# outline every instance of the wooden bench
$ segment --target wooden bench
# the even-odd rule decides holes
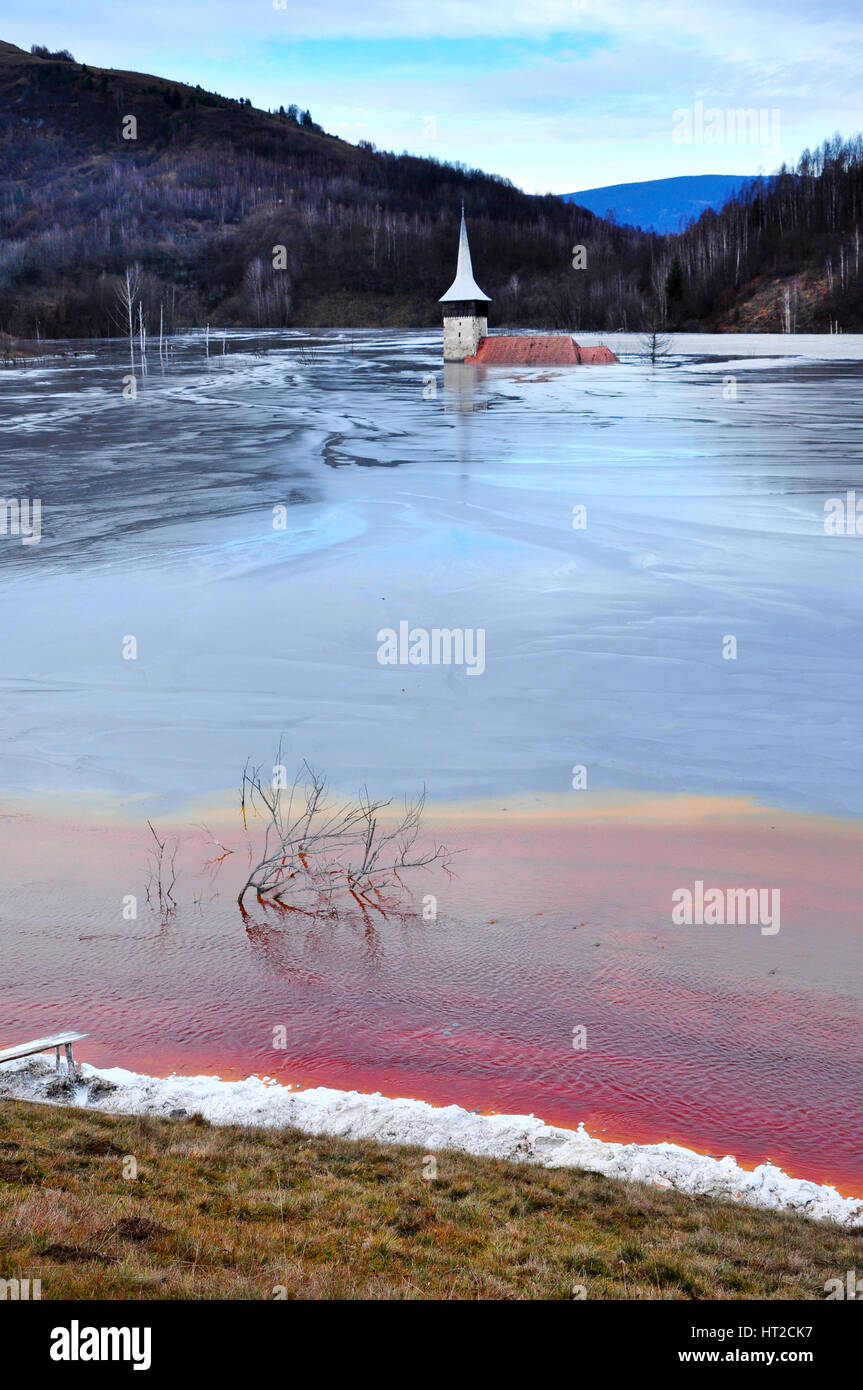
[[[56,1052],[56,1073],[60,1075],[60,1048],[64,1046],[66,1061],[67,1074],[71,1079],[78,1075],[77,1068],[73,1058],[72,1044],[87,1037],[89,1035],[76,1032],[63,1032],[0,1050],[0,1063],[40,1053],[54,1048]]]

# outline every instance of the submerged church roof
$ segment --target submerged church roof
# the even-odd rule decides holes
[[[474,279],[463,206],[462,207],[461,224],[456,277],[450,288],[440,298],[439,302],[456,301],[482,301],[491,302],[490,298],[479,288]]]
[[[507,365],[579,365],[615,363],[619,360],[610,349],[603,345],[592,347],[581,347],[568,335],[532,335],[520,334],[482,337],[479,342],[476,353],[465,358],[468,364]]]

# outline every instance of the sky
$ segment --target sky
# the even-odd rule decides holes
[[[296,102],[327,130],[352,142],[371,139],[378,147],[455,160],[507,177],[530,193],[563,192],[681,174],[770,172],[839,130],[847,136],[863,128],[863,7],[858,0],[836,0],[824,9],[810,0],[559,0],[176,0],[75,0],[0,0],[0,38],[28,49],[33,42],[69,49],[79,61],[176,78],[269,108]],[[734,113],[742,109],[758,113],[744,122]]]

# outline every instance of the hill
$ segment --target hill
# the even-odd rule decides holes
[[[665,288],[669,323],[673,326],[708,321],[723,329],[757,331],[860,331],[863,327],[863,283],[861,279],[860,212],[863,202],[863,135],[844,140],[837,134],[812,152],[806,149],[793,170],[784,166],[777,174],[748,183],[717,212],[707,211],[680,236],[669,240],[674,251]]]
[[[330,136],[296,108],[273,112],[151,75],[93,68],[66,57],[33,55],[4,42],[0,51],[0,330],[23,336],[104,335],[115,321],[118,284],[127,265],[140,263],[142,307],[152,329],[204,324],[419,325],[439,323],[438,297],[452,280],[461,200],[469,216],[474,256],[499,321],[524,324],[571,318],[584,285],[573,286],[572,245],[589,241],[599,280],[618,278],[620,265],[633,263],[633,289],[621,284],[618,303],[638,313],[640,239],[554,197],[529,197],[503,179],[457,165],[380,151]],[[284,269],[273,269],[274,246],[283,246]]]
[[[612,216],[618,222],[662,234],[679,232],[708,209],[718,210],[741,188],[750,181],[748,177],[734,175],[707,174],[666,178],[594,188],[563,195],[565,200],[586,208],[601,217]]]

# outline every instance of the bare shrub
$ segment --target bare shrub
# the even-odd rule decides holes
[[[172,892],[176,882],[175,862],[177,850],[176,841],[169,851],[166,839],[161,841],[151,822],[147,822],[157,847],[151,854],[152,858],[151,869],[146,887],[146,900],[151,902],[151,890],[155,890],[161,911],[171,914],[177,904]]]
[[[281,777],[266,782],[259,767],[245,767],[241,787],[241,813],[248,834],[248,813],[264,820],[263,843],[256,852],[249,843],[253,866],[237,897],[242,911],[247,894],[253,890],[260,904],[313,916],[338,913],[340,900],[352,899],[367,918],[372,910],[384,916],[397,909],[408,889],[400,874],[437,864],[447,869],[452,856],[445,846],[435,844],[425,850],[418,843],[425,800],[424,790],[415,800],[405,800],[403,813],[394,819],[384,814],[392,801],[372,798],[364,787],[352,801],[330,803],[325,779],[304,762],[290,787],[281,785]],[[281,769],[281,747],[276,758],[276,767]]]
[[[642,353],[649,357],[651,363],[655,365],[658,359],[667,356],[671,348],[672,341],[667,329],[667,324],[664,301],[657,301],[645,319],[644,329],[639,338]]]

